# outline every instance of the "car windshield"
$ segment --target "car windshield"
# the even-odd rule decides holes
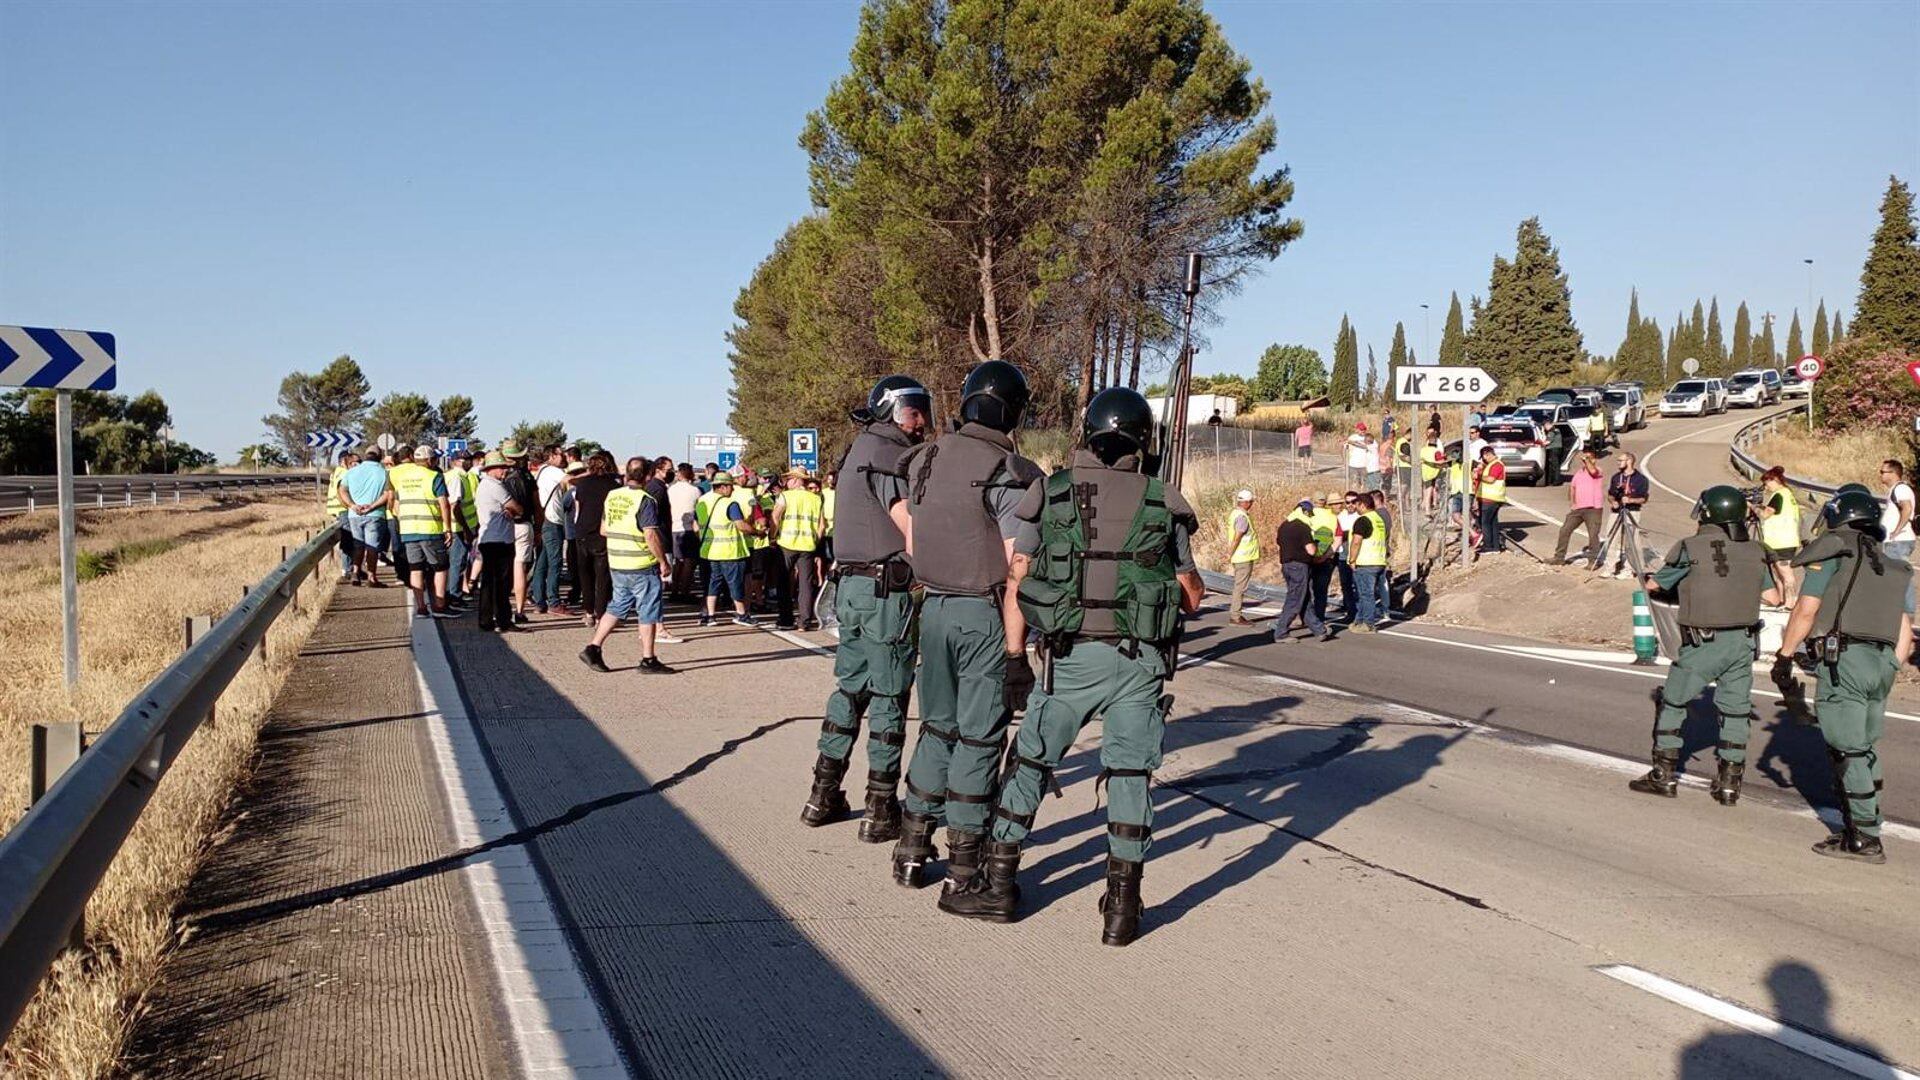
[[[1526,443],[1535,441],[1535,430],[1531,425],[1503,424],[1494,424],[1482,428],[1482,437],[1490,443]]]
[[[1761,381],[1761,377],[1756,374],[1747,374],[1743,375],[1736,375],[1731,380],[1731,385],[1737,387],[1744,387],[1757,384]]]
[[[1568,417],[1574,419],[1579,419],[1591,417],[1595,411],[1593,406],[1589,404],[1579,404],[1568,407]]]
[[[1628,403],[1629,398],[1626,392],[1622,391],[1606,391],[1603,396],[1606,402],[1611,405],[1624,405]]]
[[[1698,381],[1684,381],[1674,385],[1669,392],[1670,396],[1680,396],[1697,395],[1703,393],[1706,388],[1705,383]]]

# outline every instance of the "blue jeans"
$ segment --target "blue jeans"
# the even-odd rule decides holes
[[[560,587],[565,540],[563,525],[543,522],[541,528],[542,543],[535,557],[529,580],[529,600],[542,607],[558,604],[561,599]]]
[[[1897,560],[1910,563],[1915,546],[1915,541],[1888,541],[1881,546],[1885,554]],[[1915,604],[1916,591],[1920,589],[1920,581],[1910,579],[1907,607],[1913,608]]]
[[[451,597],[464,597],[463,578],[463,568],[468,550],[468,544],[461,534],[456,532],[449,536],[449,575],[447,589],[447,595]]]
[[[1386,618],[1387,610],[1386,595],[1386,580],[1387,568],[1383,566],[1354,566],[1353,573],[1358,592],[1359,607],[1355,622],[1376,625]]]
[[[662,624],[662,580],[657,569],[636,571],[618,570],[611,572],[612,594],[607,610],[607,614],[621,620],[632,614],[640,624]]]

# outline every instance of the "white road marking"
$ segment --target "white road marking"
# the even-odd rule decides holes
[[[1629,965],[1609,964],[1592,968],[1597,972],[1733,1027],[1761,1036],[1807,1056],[1859,1076],[1882,1080],[1920,1080],[1920,1075],[1772,1018],[1743,1006]]]
[[[604,1015],[586,980],[541,878],[526,849],[516,845],[496,849],[469,861],[459,870],[481,920],[503,1012],[522,1075],[545,1077],[629,1077]],[[417,681],[434,761],[440,779],[456,843],[463,849],[491,843],[517,828],[479,742],[477,731],[462,702],[441,631],[432,619],[413,618],[410,629]]]
[[[1651,468],[1652,461],[1660,452],[1671,446],[1699,435],[1709,434],[1731,427],[1745,426],[1759,418],[1742,418],[1708,428],[1696,428],[1658,445],[1638,460],[1638,469],[1656,486],[1691,505],[1698,495],[1689,495],[1671,487],[1659,480]]]
[[[760,628],[789,643],[808,650],[818,655],[829,658],[834,657],[834,650],[814,643],[800,637],[797,633],[763,625]]]

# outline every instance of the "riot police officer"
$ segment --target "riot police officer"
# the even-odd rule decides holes
[[[1161,692],[1171,675],[1179,616],[1197,611],[1204,589],[1189,546],[1196,516],[1181,495],[1144,471],[1153,423],[1151,409],[1136,391],[1113,387],[1092,398],[1072,465],[1030,488],[1017,511],[1021,526],[1008,579],[1020,602],[1006,620],[1005,645],[1010,656],[1022,650],[1028,626],[1039,632],[1047,674],[1029,704],[996,808],[983,868],[963,892],[943,894],[939,907],[962,917],[1004,922],[1015,917],[1020,846],[1033,826],[1045,787],[1082,727],[1097,714],[1103,717],[1101,780],[1109,784],[1107,888],[1101,903],[1104,944],[1125,946],[1137,935],[1142,909],[1140,886],[1151,830],[1150,773],[1161,761],[1163,728],[1172,699]]]
[[[1022,684],[1030,686],[1032,676],[1023,651],[1012,659],[1003,648],[1003,601],[1009,556],[1017,527],[1014,510],[1041,470],[1016,450],[1010,434],[1018,427],[1030,399],[1026,380],[1013,364],[992,360],[976,366],[963,382],[958,429],[903,456],[914,573],[925,589],[920,624],[920,732],[907,773],[904,822],[891,860],[896,883],[917,888],[932,850],[932,833],[944,820],[950,847],[945,892],[963,887],[977,867],[1011,713],[1007,697],[1023,702]]]
[[[836,507],[835,607],[841,634],[835,657],[836,690],[829,696],[810,793],[800,820],[815,828],[837,819],[850,809],[841,785],[863,715],[869,720],[867,789],[859,839],[871,843],[887,842],[900,836],[900,808],[897,795],[914,656],[912,574],[908,556],[905,480],[899,469],[900,458],[921,441],[930,422],[931,396],[921,383],[905,375],[889,375],[874,384],[865,407],[851,414],[861,429],[838,469],[844,480]]]
[[[1912,569],[1905,561],[1884,554],[1880,502],[1867,491],[1844,491],[1836,496],[1825,510],[1826,531],[1792,560],[1807,573],[1774,664],[1776,672],[1788,670],[1803,642],[1811,645],[1820,682],[1816,698],[1819,725],[1826,740],[1841,798],[1842,829],[1812,847],[1817,854],[1884,864],[1879,806],[1882,772],[1875,747],[1883,731],[1885,704],[1897,670],[1909,660],[1913,642]]]
[[[1742,492],[1729,485],[1716,485],[1703,492],[1693,509],[1700,528],[1673,548],[1662,567],[1646,577],[1649,589],[1677,589],[1682,644],[1659,695],[1654,731],[1651,771],[1628,783],[1633,791],[1673,798],[1677,795],[1681,732],[1689,704],[1709,683],[1715,686],[1714,699],[1720,720],[1717,773],[1711,791],[1720,804],[1733,807],[1739,796],[1753,711],[1751,702],[1752,674],[1762,594],[1772,582],[1762,546],[1751,538],[1747,527],[1748,507]]]

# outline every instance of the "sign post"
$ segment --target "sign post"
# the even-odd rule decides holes
[[[810,471],[818,471],[818,430],[809,428],[796,428],[788,430],[789,442],[789,468],[804,468]]]
[[[0,326],[0,385],[52,389],[56,391],[55,426],[63,631],[63,673],[68,690],[77,688],[79,677],[76,528],[72,449],[73,389],[107,391],[117,386],[116,342],[109,333],[10,326]]]
[[[1817,381],[1824,371],[1824,361],[1816,355],[1808,354],[1803,356],[1796,362],[1795,371],[1805,381],[1810,384]],[[1808,385],[1807,408],[1808,432],[1812,433],[1814,426],[1814,403],[1813,386]],[[1920,374],[1914,370],[1920,367],[1920,362],[1909,366],[1909,371],[1920,383]]]
[[[1461,475],[1464,486],[1471,474],[1472,462],[1468,460],[1469,449],[1468,426],[1469,406],[1483,402],[1498,388],[1498,381],[1478,367],[1449,367],[1409,365],[1395,369],[1394,400],[1409,405],[1455,403],[1462,405],[1461,446]],[[1464,489],[1461,493],[1460,545],[1462,569],[1469,564],[1470,527],[1468,521],[1470,502]],[[1418,581],[1419,551],[1419,513],[1410,513],[1412,550],[1409,562],[1409,582]]]
[[[316,487],[320,506],[324,509],[326,500],[325,479],[330,473],[330,469],[340,450],[362,445],[364,436],[359,432],[340,430],[317,430],[308,434],[306,441],[307,447],[321,451],[315,456],[316,470]]]

